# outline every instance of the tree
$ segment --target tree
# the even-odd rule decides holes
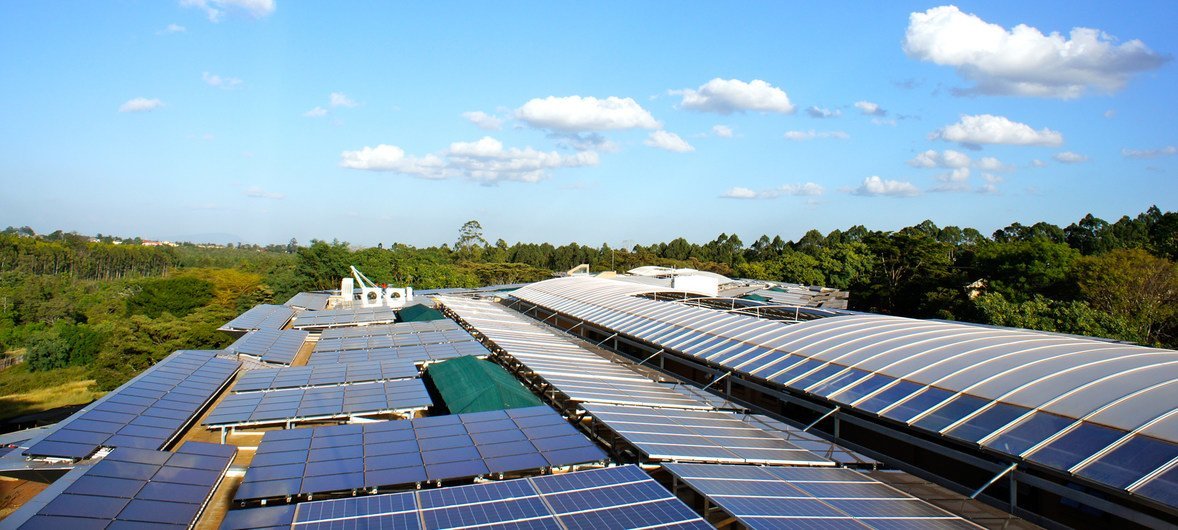
[[[298,248],[298,243],[297,239],[292,237],[288,243],[285,248],[286,253],[293,254],[297,252]]]
[[[1003,294],[1006,298],[1015,302],[1025,301],[1036,295],[1043,295],[1052,298],[1065,299],[1074,297],[1071,269],[1074,261],[1080,257],[1078,252],[1064,243],[1054,243],[1046,239],[1032,239],[1024,241],[992,242],[978,247],[974,259],[975,272],[982,278],[987,279],[991,290]]]
[[[477,261],[485,247],[487,246],[487,241],[482,237],[483,229],[480,223],[476,220],[469,220],[460,227],[457,240],[454,247],[455,257],[460,261]]]
[[[1178,265],[1164,258],[1155,257],[1140,249],[1119,249],[1100,256],[1082,258],[1077,265],[1077,277],[1080,290],[1092,306],[1124,319],[1132,325],[1141,341],[1152,344],[1160,344],[1172,338],[1178,326]]]

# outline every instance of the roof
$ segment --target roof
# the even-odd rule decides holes
[[[452,414],[537,406],[543,403],[523,386],[511,375],[495,364],[472,356],[464,356],[431,365],[426,371]]]
[[[415,304],[401,309],[398,314],[399,322],[420,322],[440,320],[445,320],[446,318],[443,314],[436,310],[423,304]]]

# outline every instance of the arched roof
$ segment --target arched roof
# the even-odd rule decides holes
[[[1151,481],[1174,483],[1178,471],[1178,351],[1025,330],[997,328],[869,314],[836,316],[794,324],[633,296],[634,286],[600,278],[562,278],[532,284],[512,293],[515,297],[737,372],[962,441],[1081,475],[1131,492],[1160,490]],[[1178,505],[1178,497],[1165,502]]]

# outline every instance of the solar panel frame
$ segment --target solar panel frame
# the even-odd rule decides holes
[[[226,323],[219,329],[225,331],[244,331],[264,329],[276,330],[284,327],[298,312],[294,309],[285,305],[259,304]]]
[[[420,371],[413,362],[404,360],[368,361],[335,365],[328,364],[253,370],[246,372],[239,377],[233,388],[233,393],[243,393],[295,388],[306,388],[340,386],[359,383],[381,382],[404,379],[412,379],[420,376]]]
[[[209,428],[245,427],[314,421],[324,419],[336,419],[391,414],[404,415],[429,408],[433,403],[421,379],[401,379],[383,382],[361,383],[338,387],[293,388],[261,392],[228,394],[205,419],[203,424]]]

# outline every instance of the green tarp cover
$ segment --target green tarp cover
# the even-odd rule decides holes
[[[495,363],[478,359],[473,356],[464,356],[431,365],[427,369],[427,373],[449,410],[453,414],[537,406],[544,404],[510,374]]]
[[[416,304],[403,309],[398,313],[402,322],[420,322],[447,319],[441,312],[422,304]]]
[[[767,302],[771,300],[770,298],[761,295],[753,294],[747,294],[739,298],[755,301],[763,302]]]

